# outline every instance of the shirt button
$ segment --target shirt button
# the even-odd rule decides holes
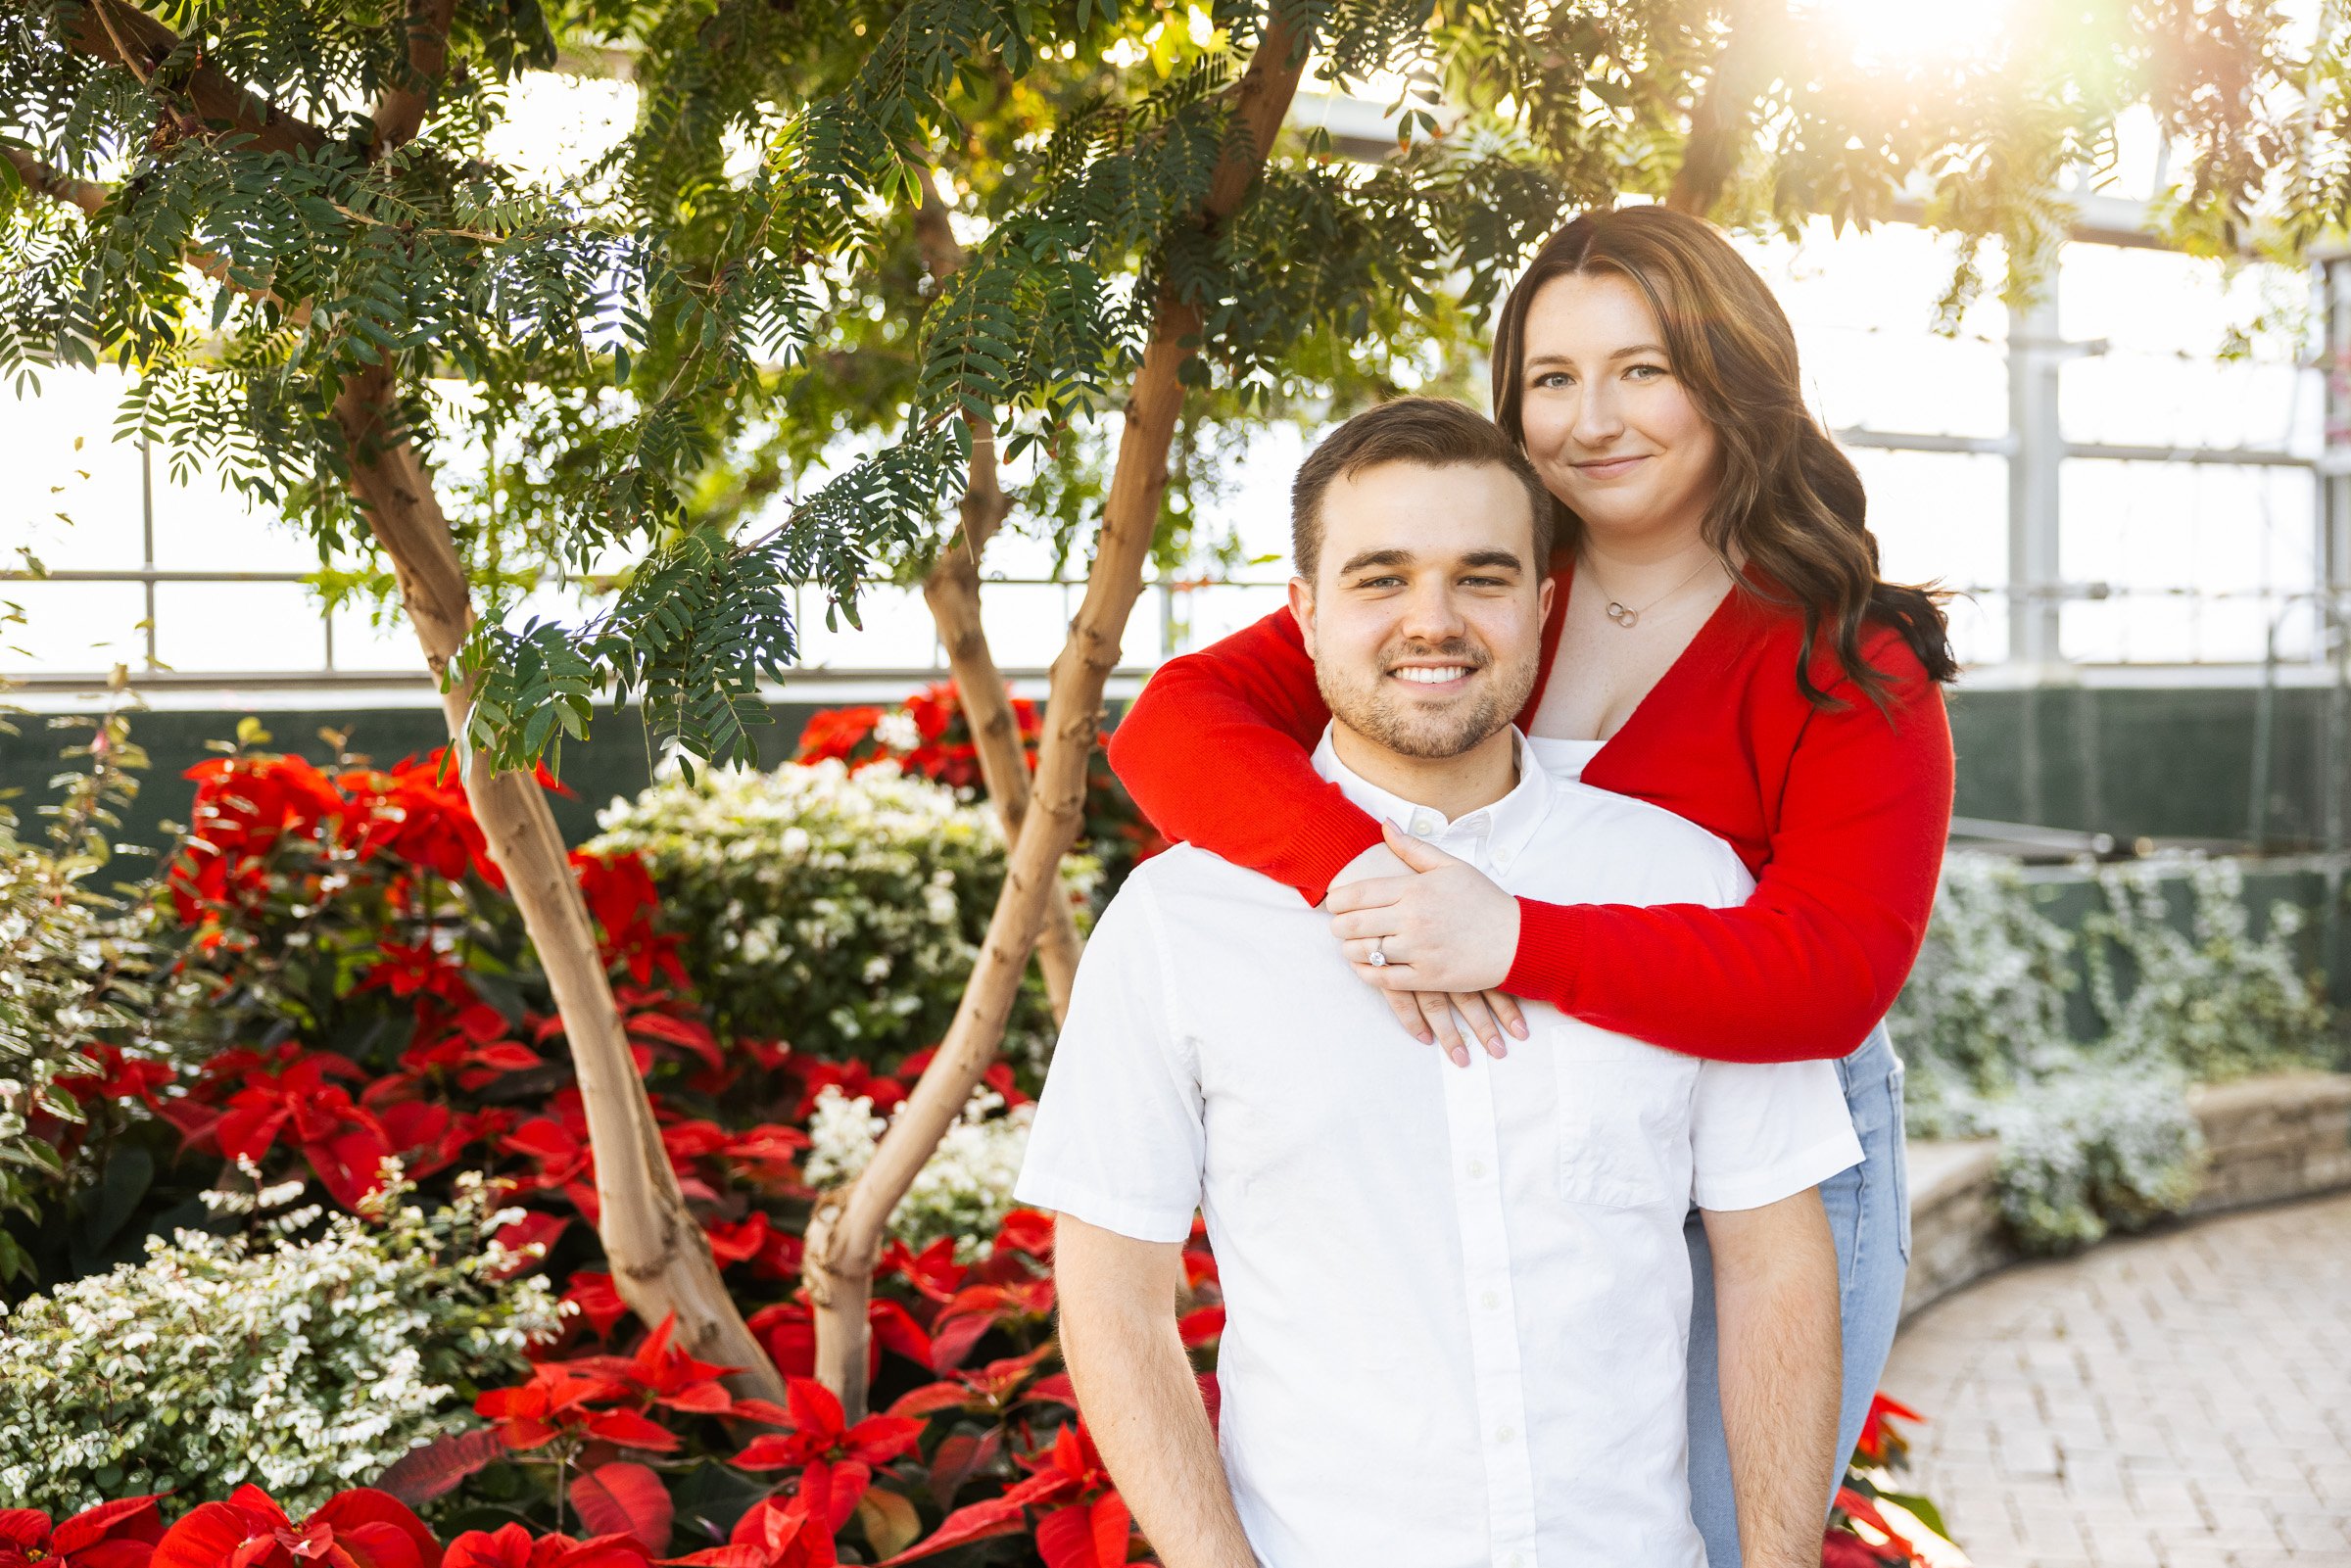
[[[1511,1442],[1516,1435],[1514,1429],[1508,1425],[1497,1427],[1495,1434],[1495,1442],[1506,1444]]]
[[[1413,831],[1415,834],[1426,835],[1434,833],[1438,828],[1434,817],[1424,814],[1414,818]]]
[[[1490,1309],[1500,1307],[1500,1297],[1498,1292],[1489,1290],[1481,1294],[1480,1302],[1483,1307]]]
[[[1482,1179],[1486,1173],[1486,1166],[1482,1161],[1471,1160],[1466,1166],[1466,1173],[1472,1179]]]

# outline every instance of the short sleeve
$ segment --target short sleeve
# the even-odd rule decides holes
[[[1201,1197],[1205,1151],[1204,1108],[1191,1045],[1176,1026],[1170,999],[1160,923],[1146,875],[1138,872],[1112,900],[1089,937],[1076,975],[1070,1007],[1037,1105],[1015,1196],[1023,1204],[1066,1214],[1136,1240],[1180,1243],[1188,1237]]]
[[[1701,1210],[1733,1211],[1759,1208],[1804,1190],[1861,1162],[1863,1157],[1836,1063],[1829,1061],[1752,1064],[1702,1062],[1693,1107],[1694,1196]]]

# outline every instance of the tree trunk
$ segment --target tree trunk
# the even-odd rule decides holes
[[[1031,782],[1016,718],[984,633],[978,563],[985,543],[1010,504],[996,484],[991,428],[975,424],[972,483],[966,492],[960,540],[950,543],[924,580],[923,590],[955,681],[962,709],[974,739],[984,783],[1010,847],[1019,841],[1031,798]],[[1046,900],[1040,931],[1035,934],[1036,956],[1056,1024],[1065,1022],[1081,944],[1068,897],[1059,895]]]
[[[674,1342],[698,1358],[738,1368],[728,1382],[740,1393],[780,1400],[785,1392],[775,1367],[730,1300],[700,1226],[687,1209],[630,1051],[589,916],[556,827],[534,776],[494,770],[483,755],[463,751],[471,685],[447,682],[448,667],[473,624],[470,592],[427,470],[398,420],[396,380],[388,363],[347,382],[333,409],[346,445],[353,491],[363,503],[372,533],[394,563],[405,606],[442,692],[452,745],[462,759],[467,795],[549,979],[565,1032],[588,1122],[600,1210],[598,1227],[619,1295],[648,1326],[674,1315]],[[434,105],[447,66],[447,41],[456,0],[406,0],[402,22],[406,71],[375,104],[369,158],[378,161],[416,135]]]
[[[922,584],[976,748],[984,785],[1010,846],[1018,840],[1030,794],[1030,778],[1015,715],[987,641],[982,615],[979,559],[1011,508],[999,482],[992,424],[975,420],[971,425],[972,454],[965,493],[959,507],[959,538],[950,542]],[[1081,944],[1067,898],[1049,899],[1035,952],[1056,1024],[1065,1021]],[[929,170],[922,172],[916,229],[919,248],[931,277],[942,285],[966,259]]]
[[[546,971],[567,1037],[588,1119],[600,1213],[599,1228],[617,1291],[648,1325],[675,1313],[675,1343],[699,1358],[740,1368],[728,1382],[740,1393],[782,1400],[783,1383],[725,1290],[701,1228],[687,1209],[634,1064],[586,908],[545,796],[531,774],[495,771],[478,753],[466,758],[463,781],[477,820]],[[334,410],[349,451],[352,489],[364,505],[372,533],[394,564],[405,607],[435,677],[443,677],[473,622],[469,589],[426,469],[396,420],[394,378],[380,366],[347,383]],[[471,691],[461,684],[444,689],[443,704],[453,745],[461,745]]]
[[[1754,34],[1759,23],[1751,6],[1733,5],[1725,17],[1731,33],[1716,53],[1709,79],[1690,111],[1690,129],[1664,204],[1673,211],[1703,218],[1722,196],[1747,150],[1751,133],[1759,49]]]
[[[1155,532],[1167,478],[1167,458],[1184,396],[1178,372],[1195,352],[1202,323],[1196,310],[1164,293],[1127,411],[1094,562],[1081,605],[1053,671],[1032,798],[978,962],[946,1037],[863,1172],[848,1188],[822,1200],[808,1229],[805,1279],[815,1308],[816,1373],[855,1416],[865,1408],[867,1305],[888,1220],[994,1056],[1047,902],[1059,893],[1058,865],[1081,827],[1086,773],[1097,741],[1100,704]],[[1244,154],[1229,148],[1214,178],[1203,214],[1210,225],[1234,212],[1258,175],[1298,84],[1304,49],[1277,20],[1269,27],[1239,86],[1237,109],[1250,139]]]

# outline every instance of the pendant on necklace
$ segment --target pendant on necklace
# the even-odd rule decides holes
[[[1606,607],[1605,613],[1621,628],[1632,629],[1637,623],[1640,612],[1615,601],[1611,600]]]

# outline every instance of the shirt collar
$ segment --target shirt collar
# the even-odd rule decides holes
[[[1409,833],[1471,860],[1488,859],[1496,871],[1506,871],[1531,838],[1549,811],[1554,785],[1521,733],[1513,726],[1511,733],[1518,777],[1513,788],[1500,800],[1449,821],[1441,813],[1373,784],[1344,765],[1337,756],[1328,726],[1312,757],[1319,775],[1337,785],[1351,802],[1374,817],[1389,820]]]

